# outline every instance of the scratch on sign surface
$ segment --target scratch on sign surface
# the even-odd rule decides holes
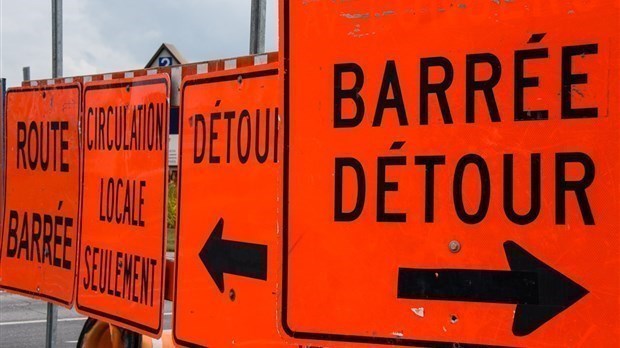
[[[411,308],[412,312],[418,316],[423,318],[425,314],[424,313],[424,307],[421,307],[417,308]]]
[[[364,19],[369,17],[369,14],[367,13],[342,13],[341,16],[350,19]]]

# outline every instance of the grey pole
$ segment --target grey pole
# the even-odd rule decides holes
[[[30,67],[28,66],[24,67],[23,68],[23,80],[25,81],[29,81],[30,79]]]
[[[260,54],[265,52],[265,34],[266,12],[266,0],[252,0],[251,4],[250,43],[250,54]]]
[[[6,78],[0,78],[0,133],[2,137],[4,137],[4,132],[5,107]],[[1,139],[4,139],[0,141],[0,164],[1,168],[0,173],[0,182],[4,183],[4,170],[6,165],[5,160],[5,152],[4,150],[5,146],[5,142],[4,138]],[[0,197],[4,197],[4,189],[3,185],[0,185]],[[0,214],[4,215],[4,209],[3,206],[0,210]]]
[[[51,0],[52,14],[52,77],[55,78],[63,76],[63,50],[62,43],[63,39],[62,24],[62,0]],[[57,307],[48,302],[47,307],[46,338],[46,348],[54,348],[56,345],[56,336],[58,311]]]
[[[52,0],[52,77],[55,78],[63,76],[63,40],[62,21],[62,0]]]
[[[57,306],[51,303],[47,303],[47,310],[46,333],[46,348],[54,348],[56,345],[56,341],[57,321],[58,311]]]

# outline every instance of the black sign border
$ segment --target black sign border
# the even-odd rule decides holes
[[[4,195],[2,211],[3,216],[6,212],[7,198],[6,191],[8,178],[7,173],[7,156],[8,152],[7,145],[7,124],[8,98],[10,94],[39,91],[73,89],[77,89],[78,95],[78,111],[77,116],[79,125],[81,117],[82,91],[82,85],[78,82],[64,83],[65,84],[51,85],[10,88],[2,98],[4,103],[2,136],[3,148],[3,191]],[[76,296],[75,286],[72,287],[70,300],[68,301],[57,297],[4,285],[0,285],[0,288],[14,293],[21,294],[37,299],[47,300],[61,305],[67,308],[71,308]],[[81,186],[82,166],[81,159],[82,155],[81,140],[78,133],[78,203],[77,222],[81,221],[81,208],[82,184]],[[75,276],[79,262],[79,246],[76,245],[74,260],[74,286],[77,281]],[[2,257],[3,240],[0,240],[0,264]],[[75,238],[80,239],[80,229],[77,229]],[[0,238],[3,239],[4,225],[0,231]]]
[[[177,314],[178,304],[177,297],[178,291],[176,291],[178,282],[179,266],[179,258],[176,256],[180,254],[179,232],[180,232],[181,211],[182,179],[183,175],[182,164],[183,163],[182,156],[184,117],[184,106],[185,88],[190,86],[231,81],[236,81],[240,78],[244,80],[247,79],[278,75],[279,71],[278,68],[273,68],[270,64],[259,70],[247,72],[239,72],[231,69],[229,73],[224,75],[210,76],[185,81],[182,83],[180,108],[179,115],[179,139],[177,189],[177,213],[176,234],[174,283],[173,316],[172,331],[174,342],[189,347],[203,347],[202,345],[193,342],[189,342],[178,337],[177,324]],[[219,71],[213,73],[223,72],[227,71]],[[199,257],[195,259],[199,262]],[[257,68],[262,66],[253,66]]]
[[[166,139],[163,152],[164,156],[164,184],[163,213],[164,215],[162,239],[162,253],[161,276],[162,284],[160,300],[160,312],[157,329],[152,328],[146,325],[108,313],[80,305],[78,300],[80,287],[79,284],[79,273],[81,261],[82,239],[81,236],[83,224],[83,219],[80,218],[80,226],[79,230],[80,236],[78,248],[79,257],[76,270],[75,299],[76,308],[81,311],[122,323],[128,326],[140,329],[153,335],[158,335],[162,330],[164,302],[165,280],[166,254],[167,219],[166,218],[167,207],[166,205],[167,201],[168,145],[168,139]],[[170,89],[170,84],[168,79],[164,78],[154,78],[142,80],[132,81],[112,80],[108,83],[91,85],[87,84],[84,88],[82,100],[82,107],[85,108],[86,104],[86,95],[89,90],[111,89],[118,88],[128,88],[164,83],[168,92]],[[82,151],[81,155],[82,159],[82,172],[80,185],[82,186],[80,201],[80,213],[83,207],[84,163],[84,159],[86,151]],[[169,122],[170,97],[166,98],[166,124],[165,133],[168,134]],[[82,132],[82,149],[84,149],[85,139],[87,139]],[[82,119],[84,116],[84,110],[81,111]]]

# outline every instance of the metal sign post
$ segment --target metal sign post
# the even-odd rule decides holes
[[[62,41],[62,0],[52,0],[52,74],[53,78],[62,76],[63,64]],[[57,307],[48,302],[47,309],[46,340],[46,348],[51,348],[55,347],[58,310]],[[24,69],[24,75],[26,72]]]
[[[265,52],[265,33],[266,11],[266,0],[252,0],[251,5],[251,22],[250,26],[251,30],[250,37],[250,54],[259,54]]]
[[[52,77],[55,78],[63,76],[63,50],[62,15],[62,0],[52,0]]]
[[[30,67],[28,66],[24,67],[23,68],[23,81],[29,81],[30,79]]]
[[[4,126],[5,110],[4,106],[5,104],[6,82],[6,78],[0,78],[0,134],[4,134]],[[2,156],[0,162],[1,167],[0,170],[0,183],[4,183],[4,171],[6,163],[4,156],[5,152],[4,150],[5,142],[0,140],[0,156]],[[4,185],[0,185],[0,198],[4,201]],[[4,216],[4,212],[3,207],[0,211],[0,215]]]

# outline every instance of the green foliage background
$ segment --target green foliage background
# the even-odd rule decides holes
[[[177,187],[176,182],[173,181],[168,184],[168,195],[167,218],[167,222],[168,228],[175,228],[176,224],[176,220],[177,198]]]
[[[168,229],[167,242],[167,251],[174,251],[175,245],[175,234],[177,201],[177,188],[176,181],[171,181],[168,186],[168,194],[167,217],[167,225]]]

